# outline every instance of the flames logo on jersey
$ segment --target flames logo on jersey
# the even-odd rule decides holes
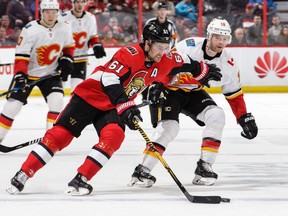
[[[125,87],[125,91],[126,95],[130,98],[134,95],[141,91],[145,86],[145,77],[147,73],[148,72],[143,71],[139,71],[141,72],[136,73],[131,79],[127,86]]]
[[[195,83],[199,84],[198,83],[193,77],[191,73],[180,73],[176,76],[176,80],[174,80],[173,84],[197,84]]]
[[[46,46],[42,46],[36,49],[37,55],[37,61],[40,66],[45,66],[50,65],[58,58],[61,47],[57,44],[51,44],[53,45]]]
[[[284,78],[288,71],[288,66],[286,57],[283,57],[281,58],[279,53],[276,51],[272,54],[268,51],[266,52],[265,52],[263,57],[262,58],[260,57],[257,58],[257,64],[254,68],[257,73],[259,78],[263,78],[267,76],[271,73],[273,72],[274,73],[280,78]]]
[[[75,42],[75,47],[76,49],[80,49],[84,47],[85,45],[85,41],[87,37],[87,33],[85,32],[79,32],[77,33],[73,33],[73,38]]]

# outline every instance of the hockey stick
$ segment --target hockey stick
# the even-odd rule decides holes
[[[75,58],[83,58],[87,57],[94,56],[94,54],[85,54],[83,55],[79,55],[73,57]],[[0,63],[0,66],[5,66],[14,65],[14,63],[2,63],[4,64]]]
[[[74,56],[74,58],[83,58],[87,57],[94,56],[94,54],[86,54],[82,55]]]
[[[135,106],[138,108],[145,107],[143,106],[151,105],[151,101],[149,100],[143,100],[142,103],[141,103]]]
[[[0,144],[0,152],[7,153],[21,148],[37,143],[40,141],[41,141],[42,138],[43,137],[39,138],[29,141],[23,143],[15,146],[10,147],[6,146]]]
[[[58,72],[54,72],[56,73],[50,74],[48,75],[40,78],[36,80],[30,81],[32,82],[26,83],[28,84],[24,87],[23,88],[15,87],[14,88],[7,91],[1,94],[0,93],[0,97],[1,97],[10,93],[15,92],[22,90],[23,90],[28,86],[29,86],[37,84],[37,83],[50,78],[61,74]]]
[[[43,138],[38,138],[30,141],[24,142],[26,143],[19,144],[15,146],[10,147],[6,146],[0,144],[0,152],[7,153],[12,151],[17,150],[22,148],[39,142]],[[143,100],[143,102],[137,105],[136,104],[137,108],[140,108],[151,104],[151,101],[147,100]]]
[[[162,156],[157,150],[152,142],[148,137],[144,131],[139,125],[137,120],[134,120],[134,123],[137,128],[137,129],[145,140],[146,142],[152,150],[155,155],[163,165],[169,173],[180,189],[184,194],[189,201],[195,203],[201,203],[214,204],[218,204],[221,202],[230,202],[230,199],[228,198],[223,198],[220,196],[197,196],[189,194],[188,192],[176,176],[172,170]]]

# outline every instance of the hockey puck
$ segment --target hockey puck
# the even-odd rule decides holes
[[[230,198],[223,198],[222,197],[221,202],[229,203],[230,202]]]

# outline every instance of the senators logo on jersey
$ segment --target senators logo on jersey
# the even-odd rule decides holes
[[[58,58],[61,47],[57,44],[52,44],[48,46],[42,46],[36,49],[37,55],[37,61],[40,66],[43,66],[50,65]]]
[[[143,71],[139,71],[141,72],[136,73],[131,79],[127,86],[125,87],[125,91],[126,95],[130,98],[134,95],[141,91],[146,87],[145,84],[145,76],[146,76],[148,72]]]

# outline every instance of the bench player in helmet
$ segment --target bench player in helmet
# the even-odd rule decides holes
[[[70,26],[69,27],[68,23],[56,21],[59,14],[59,5],[57,0],[43,0],[40,5],[41,11],[41,19],[29,22],[22,30],[17,43],[15,54],[14,76],[9,89],[18,88],[26,88],[22,91],[13,92],[7,96],[7,101],[0,116],[0,144],[11,127],[16,116],[27,102],[27,99],[35,86],[38,86],[49,108],[47,116],[47,129],[51,128],[61,110],[63,109],[64,100],[63,99],[63,88],[60,76],[55,76],[49,79],[39,82],[35,85],[27,86],[29,82],[54,73],[59,70],[62,76],[66,76],[73,67],[74,43]]]
[[[70,86],[72,92],[76,86],[86,78],[87,68],[87,61],[88,61],[87,57],[76,57],[79,56],[83,56],[87,55],[89,47],[92,47],[94,54],[97,59],[106,56],[106,53],[102,44],[99,39],[97,32],[97,28],[96,19],[94,15],[86,11],[84,11],[86,0],[72,0],[73,5],[73,9],[62,14],[61,13],[61,17],[69,22],[71,26],[73,34],[73,37],[75,41],[75,48],[74,69],[71,73],[71,79]]]
[[[218,175],[213,171],[212,166],[215,162],[221,143],[222,133],[225,122],[225,118],[224,111],[220,108],[203,88],[203,86],[193,79],[190,75],[184,74],[178,74],[168,81],[166,86],[169,90],[166,103],[163,108],[156,108],[150,107],[152,124],[156,128],[151,139],[160,153],[164,153],[169,143],[173,141],[177,135],[179,130],[179,114],[181,113],[190,117],[200,126],[205,127],[202,134],[201,155],[195,170],[195,176],[192,182],[197,185],[213,185],[217,179]],[[239,69],[233,57],[225,50],[225,46],[229,44],[231,40],[231,29],[229,24],[226,20],[218,19],[213,19],[208,26],[207,30],[208,34],[207,38],[188,38],[176,44],[176,48],[180,53],[185,54],[197,61],[213,64],[220,68],[222,76],[220,83],[222,91],[234,114],[237,122],[243,128],[242,136],[248,139],[254,139],[257,135],[258,129],[252,114],[247,112],[239,77]],[[156,182],[156,178],[150,174],[150,173],[158,161],[148,146],[145,149],[142,163],[137,166],[128,185],[132,186],[136,184],[146,187],[150,187]],[[161,115],[158,114],[161,109]],[[155,87],[151,92],[155,91]]]
[[[169,45],[171,38],[169,30],[160,26],[152,25],[147,25],[143,30],[143,43],[120,48],[106,64],[96,67],[90,76],[76,87],[69,103],[61,113],[53,128],[47,131],[44,137],[29,155],[21,168],[11,180],[11,185],[6,191],[12,194],[22,191],[25,183],[27,179],[32,177],[40,169],[49,162],[56,152],[68,146],[74,137],[79,137],[82,131],[87,125],[92,123],[96,130],[99,137],[99,142],[95,144],[83,163],[77,170],[77,175],[68,184],[69,187],[67,192],[73,195],[86,195],[91,193],[93,189],[87,181],[91,179],[108,161],[112,156],[120,147],[124,139],[125,124],[132,130],[136,130],[133,120],[135,119],[142,120],[140,113],[134,102],[134,98],[149,85],[155,81],[160,81],[166,77],[169,73],[174,74],[185,69],[192,69],[195,76],[199,77],[199,81],[203,82],[209,79],[217,78],[220,73],[218,68],[207,65],[201,68],[199,62],[193,61],[189,64],[185,65],[181,56],[175,52],[169,52]]]

